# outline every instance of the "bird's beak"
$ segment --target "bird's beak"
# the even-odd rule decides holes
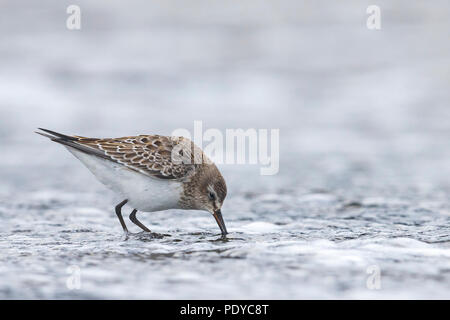
[[[222,234],[222,236],[224,236],[228,233],[223,219],[222,214],[220,208],[213,213],[213,215],[217,223],[221,230]]]

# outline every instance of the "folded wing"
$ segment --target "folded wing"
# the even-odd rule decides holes
[[[182,137],[171,137],[156,135],[144,135],[116,138],[110,138],[102,139],[77,136],[70,136],[62,134],[46,129],[38,128],[46,133],[36,132],[54,141],[69,147],[74,148],[85,153],[119,163],[130,169],[155,178],[177,180],[182,180],[191,176],[199,165],[198,156],[202,157],[203,153],[189,139]],[[197,157],[197,161],[193,160]]]

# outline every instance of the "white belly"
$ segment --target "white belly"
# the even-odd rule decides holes
[[[72,148],[68,147],[66,148],[85,165],[96,177],[101,182],[109,188],[122,196],[124,199],[128,199],[128,204],[139,211],[149,212],[180,208],[178,202],[182,192],[182,184],[176,181],[159,179],[150,177],[131,170],[122,165],[95,156],[89,155]]]

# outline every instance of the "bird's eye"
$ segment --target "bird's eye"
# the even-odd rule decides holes
[[[213,192],[209,192],[208,195],[210,200],[215,200],[216,197],[214,193]]]

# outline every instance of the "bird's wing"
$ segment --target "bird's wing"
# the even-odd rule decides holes
[[[123,165],[128,168],[149,176],[162,179],[179,180],[183,180],[191,176],[202,161],[210,161],[203,154],[203,152],[189,139],[182,137],[171,137],[156,135],[144,135],[116,138],[108,138],[102,139],[77,136],[69,136],[45,129],[41,129],[44,133],[36,132],[47,137],[54,141],[92,155],[100,157]]]

